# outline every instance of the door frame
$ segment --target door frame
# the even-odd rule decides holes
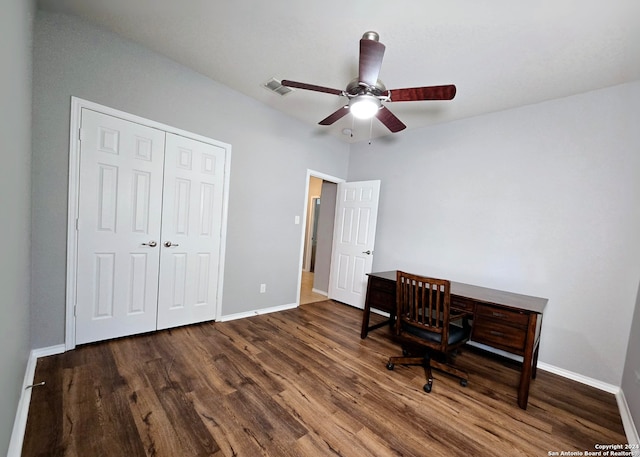
[[[232,148],[230,144],[225,143],[203,136],[125,112],[73,96],[71,96],[70,122],[68,198],[67,215],[67,243],[66,276],[65,335],[65,352],[76,348],[75,328],[76,324],[75,316],[77,272],[77,222],[79,215],[79,189],[81,122],[81,115],[82,109],[89,109],[107,115],[185,137],[205,143],[224,148],[226,152],[225,161],[221,237],[220,248],[216,314],[215,320],[220,320],[225,260],[230,173],[230,168]]]
[[[307,169],[305,182],[304,205],[302,214],[305,215],[301,218],[303,222],[301,233],[300,250],[299,258],[298,277],[296,299],[296,307],[300,307],[300,293],[302,285],[302,275],[304,264],[304,249],[306,241],[306,233],[308,220],[307,216],[308,208],[308,203],[310,199],[309,192],[310,187],[309,184],[311,176],[337,184],[347,181],[345,179],[330,175],[317,171],[311,169]]]

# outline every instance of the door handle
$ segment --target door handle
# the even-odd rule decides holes
[[[372,253],[372,251],[370,250],[365,251],[361,252],[364,254],[371,255]]]
[[[152,240],[147,243],[142,243],[143,246],[155,247],[157,246],[157,242],[156,242]]]
[[[179,246],[180,245],[176,243],[172,243],[171,241],[166,241],[165,243],[164,241],[164,246],[167,247],[175,246]]]

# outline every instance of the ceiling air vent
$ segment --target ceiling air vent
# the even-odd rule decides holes
[[[293,91],[293,89],[282,85],[280,81],[276,80],[275,78],[271,78],[270,80],[263,84],[263,88],[264,87],[282,96],[287,94]]]

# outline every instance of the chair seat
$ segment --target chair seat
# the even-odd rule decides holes
[[[403,323],[402,326],[404,331],[419,338],[436,343],[441,343],[442,334],[419,328],[405,323]],[[449,325],[449,335],[447,343],[449,345],[455,345],[469,338],[470,334],[470,330],[456,325]]]

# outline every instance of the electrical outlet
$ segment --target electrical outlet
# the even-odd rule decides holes
[[[260,284],[260,293],[266,293],[266,284],[262,283],[264,284]]]

